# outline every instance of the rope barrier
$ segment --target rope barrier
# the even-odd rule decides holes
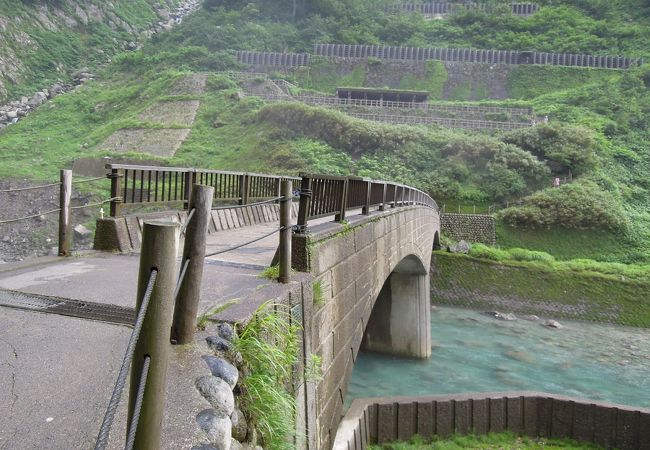
[[[90,207],[94,207],[102,205],[118,199],[122,197],[114,197],[103,201],[91,204],[84,205],[71,207],[70,209],[73,210],[77,210],[86,208]]]
[[[59,208],[45,212],[39,213],[33,215],[17,218],[5,220],[0,220],[0,224],[4,224],[16,222],[30,219],[38,217],[44,215],[52,214],[53,213],[58,212],[62,209]]]
[[[270,236],[274,234],[279,231],[281,231],[285,228],[282,227],[275,229],[271,232],[262,236],[242,244],[235,246],[222,250],[205,255],[206,259],[208,257],[214,256],[228,252],[251,244],[261,240]]]
[[[173,296],[175,302],[179,292],[185,276],[189,265],[190,259],[188,259],[190,258],[186,259],[180,272],[178,281],[175,288]]]
[[[138,388],[137,395],[132,418],[129,429],[125,450],[132,450],[134,445],[138,425],[140,417],[144,394],[151,360],[150,355],[145,357]]]
[[[264,204],[273,203],[277,201],[282,199],[284,197],[278,197],[258,202],[241,205],[236,205],[217,207],[212,208],[212,210],[217,210],[234,209],[252,206],[256,206]]]
[[[194,215],[195,211],[195,208],[191,208],[193,209],[189,212],[187,219],[181,228],[181,234],[185,234],[186,229]]]
[[[105,180],[108,178],[105,176],[101,176],[103,177],[98,177],[89,179],[75,180],[72,181],[72,184],[79,184],[97,181],[100,180]]]
[[[131,364],[135,349],[143,323],[158,273],[158,269],[152,269],[149,280],[134,327],[127,348],[109,404],[98,435],[95,450],[104,450],[108,444],[109,434],[128,374],[128,370]]]
[[[9,193],[26,191],[33,190],[56,186],[60,186],[62,182],[58,182],[54,183],[48,184],[43,185],[26,187],[23,188],[7,189],[0,190],[0,193]]]

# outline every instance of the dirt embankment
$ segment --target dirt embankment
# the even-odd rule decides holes
[[[59,205],[59,189],[56,185],[42,189],[9,193],[0,191],[0,221],[16,218],[37,215],[33,218],[10,223],[0,223],[0,262],[8,262],[17,261],[47,254],[56,250],[58,245],[58,211],[47,215],[43,213],[57,209]],[[76,210],[72,213],[72,225],[83,224],[88,224],[99,215],[99,207]],[[0,190],[13,189],[34,185],[34,182],[1,180],[0,185]],[[81,194],[73,189],[72,202],[73,206],[85,205],[91,202],[89,197]],[[77,238],[73,249],[78,250],[92,247],[92,240],[91,236],[84,240]],[[105,205],[105,211],[109,210]]]

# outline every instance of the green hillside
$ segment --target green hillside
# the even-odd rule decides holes
[[[259,98],[241,95],[242,90],[271,88],[270,82],[255,80],[245,86],[217,72],[244,69],[234,58],[234,50],[309,51],[317,42],[512,49],[649,57],[650,7],[641,1],[569,1],[539,2],[544,6],[532,17],[517,17],[498,9],[494,14],[471,10],[440,20],[427,20],[416,14],[384,14],[384,1],[345,0],[246,2],[207,0],[203,8],[172,29],[156,35],[138,51],[119,54],[97,74],[99,78],[73,93],[55,98],[17,124],[0,131],[0,177],[53,178],[58,168],[69,165],[74,158],[117,154],[180,165],[295,174],[303,170],[391,179],[412,184],[428,191],[440,202],[498,207],[501,245],[544,249],[560,258],[586,257],[630,263],[650,261],[649,133],[647,127],[650,111],[650,70],[644,66],[624,71],[544,66],[517,66],[510,69],[506,77],[507,98],[472,104],[530,107],[538,117],[549,115],[550,123],[494,134],[426,126],[397,126],[355,119],[336,111],[293,103],[268,103]],[[329,61],[316,59],[309,69],[286,74],[272,73],[270,77],[290,80],[302,92],[331,94],[338,85],[372,86],[384,62],[368,60],[346,71]],[[171,157],[139,153],[137,146],[113,147],[121,131],[190,130]],[[397,81],[400,88],[428,90],[435,100],[450,75],[441,63],[430,63],[418,76],[406,74]],[[150,119],[149,110],[194,102],[197,117],[189,123],[171,117],[165,124]],[[205,82],[201,89],[185,91],[177,87],[199,75]],[[549,188],[554,177],[571,175],[573,182],[558,189]],[[459,88],[453,98],[460,102],[471,97]]]

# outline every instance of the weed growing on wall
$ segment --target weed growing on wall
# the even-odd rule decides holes
[[[293,448],[292,439],[295,434],[295,425],[296,403],[290,391],[293,371],[299,355],[299,327],[290,321],[290,313],[285,305],[268,302],[259,307],[250,322],[239,332],[234,344],[235,348],[242,356],[250,374],[241,381],[242,390],[240,398],[242,408],[247,414],[256,430],[260,433],[265,448],[272,450],[289,450]]]

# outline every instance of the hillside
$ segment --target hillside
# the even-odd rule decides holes
[[[111,2],[68,0],[22,0],[16,1],[0,0],[0,102],[16,99],[20,95],[32,95],[36,90],[48,87],[57,80],[68,82],[73,71],[106,62],[113,55],[126,49],[133,49],[156,32],[167,29],[187,11],[191,2],[176,0],[116,0]]]
[[[259,70],[237,63],[234,50],[311,51],[314,43],[329,42],[524,50],[650,57],[645,43],[650,38],[649,7],[643,2],[568,1],[542,2],[542,9],[528,18],[501,12],[464,11],[440,20],[428,20],[417,14],[388,14],[382,1],[250,2],[244,8],[240,2],[212,1],[171,30],[157,34],[139,50],[120,54],[83,88],[50,101],[27,118],[0,132],[0,178],[52,179],[58,169],[79,158],[118,155],[165,164],[294,174],[304,170],[392,179],[422,187],[443,203],[499,208],[501,245],[544,249],[561,258],[585,257],[624,262],[650,262],[650,205],[647,174],[650,167],[650,151],[647,125],[650,113],[650,70],[645,66],[624,70],[524,65],[475,71],[455,87],[447,87],[465,66],[433,61],[395,77],[395,65],[386,61],[339,61],[315,58],[309,66],[293,70],[267,68],[271,78],[239,81],[220,73],[226,70]],[[293,95],[330,95],[341,85],[419,89],[429,92],[432,100],[452,100],[460,105],[532,108],[537,118],[548,116],[551,121],[515,130],[484,133],[436,126],[398,126],[351,118],[343,112],[300,104]],[[243,93],[262,95],[279,89],[273,79],[286,80],[294,86],[289,92],[276,91],[292,102],[269,102]],[[503,70],[498,95],[492,95],[484,75],[491,70]],[[573,180],[559,189],[548,188],[556,176]],[[510,120],[503,116],[486,120]]]

